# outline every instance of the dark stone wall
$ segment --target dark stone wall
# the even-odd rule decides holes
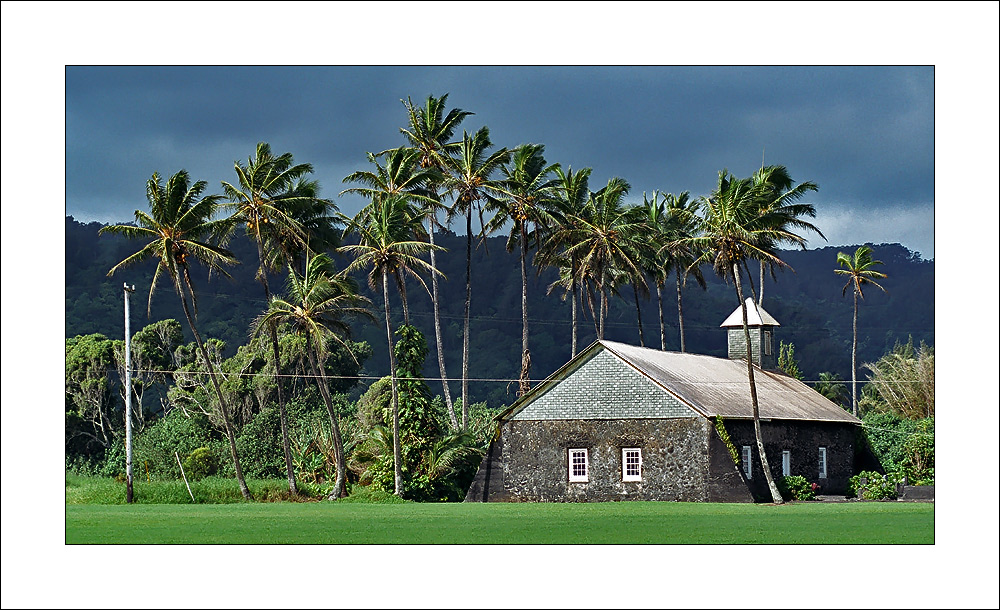
[[[753,502],[754,498],[751,492],[744,474],[734,461],[727,447],[712,425],[709,443],[709,450],[708,501],[714,502]]]
[[[503,487],[511,501],[584,501],[651,500],[709,501],[708,485],[709,471],[709,438],[713,431],[707,419],[697,417],[678,419],[565,420],[506,421],[502,425]],[[589,479],[586,483],[568,482],[568,451],[571,447],[588,449]],[[642,450],[642,482],[622,482],[622,448],[637,447]]]
[[[846,493],[849,478],[854,474],[856,426],[852,424],[827,422],[777,421],[761,421],[761,431],[769,466],[775,480],[782,476],[782,450],[791,450],[791,474],[804,476],[809,482],[817,482],[821,487],[818,493],[841,495]],[[751,492],[757,501],[770,501],[771,497],[761,467],[752,420],[725,419],[724,424],[737,450],[745,444],[751,447],[753,463],[752,478],[749,482]],[[827,478],[819,479],[819,450],[821,446],[827,448]]]
[[[509,500],[509,496],[504,489],[503,484],[502,448],[503,444],[502,437],[496,439],[491,443],[476,475],[465,498],[465,502],[496,502]]]

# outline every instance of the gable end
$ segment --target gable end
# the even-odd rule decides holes
[[[701,416],[669,392],[601,345],[589,358],[580,363],[563,378],[552,383],[507,417],[513,420],[626,419],[661,418],[690,418]]]

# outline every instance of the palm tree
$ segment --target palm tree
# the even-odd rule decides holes
[[[702,199],[704,214],[701,236],[683,240],[705,252],[695,264],[710,260],[716,273],[721,277],[733,280],[742,313],[744,334],[747,345],[751,344],[741,280],[742,267],[747,260],[759,260],[768,265],[787,266],[775,253],[775,244],[786,242],[801,244],[806,240],[790,230],[782,215],[772,213],[765,204],[771,193],[770,187],[751,178],[739,179],[724,170],[719,173],[718,185],[711,195]],[[746,358],[754,427],[757,446],[766,480],[774,503],[779,504],[783,502],[768,464],[761,433],[758,402],[752,358]]]
[[[289,252],[289,241],[306,244],[305,231],[295,217],[295,209],[310,209],[318,199],[310,183],[301,181],[313,170],[310,164],[294,164],[291,152],[275,157],[268,143],[262,142],[257,144],[255,156],[248,159],[246,166],[235,160],[234,165],[238,180],[237,185],[222,181],[222,187],[230,202],[221,206],[230,214],[228,219],[234,229],[239,224],[245,224],[246,232],[257,247],[258,257],[257,279],[263,284],[266,302],[272,299],[266,272],[273,267],[277,257],[267,253]],[[297,491],[288,428],[288,420],[276,328],[271,324],[268,330],[274,359],[282,443],[290,492],[295,495]]]
[[[840,378],[836,373],[828,372],[820,372],[819,377],[814,389],[819,393],[836,404],[841,405],[846,397],[846,389]]]
[[[484,126],[471,136],[463,131],[463,138],[453,156],[443,157],[442,162],[447,173],[442,184],[454,199],[454,203],[450,211],[450,215],[466,214],[466,292],[464,309],[462,382],[462,430],[466,430],[468,423],[468,374],[471,298],[472,215],[478,211],[482,225],[482,202],[491,200],[499,185],[491,179],[492,174],[508,160],[510,152],[505,148],[489,153],[493,145],[489,136],[489,129]]]
[[[773,165],[763,167],[755,173],[752,178],[755,187],[762,190],[760,202],[761,207],[760,214],[772,216],[772,223],[784,230],[807,230],[816,232],[821,237],[826,238],[820,230],[810,223],[800,218],[804,216],[814,218],[816,214],[815,209],[811,204],[796,203],[808,192],[818,190],[818,185],[808,181],[795,185],[785,166]],[[759,260],[759,291],[757,297],[758,306],[762,305],[765,267],[769,269],[774,278],[774,265],[767,264],[764,260]],[[804,247],[804,243],[780,238],[774,247],[787,243]]]
[[[667,194],[664,199],[666,207],[666,226],[664,230],[664,245],[661,251],[661,256],[665,254],[663,272],[664,282],[672,267],[675,275],[680,344],[681,353],[686,352],[682,300],[682,286],[686,286],[687,278],[692,275],[703,290],[707,289],[707,285],[699,266],[695,264],[699,256],[688,239],[697,235],[700,223],[698,212],[700,205],[699,200],[689,200],[689,193],[685,191],[679,195]]]
[[[853,257],[838,251],[837,262],[841,268],[834,270],[836,274],[847,276],[848,280],[843,289],[845,295],[848,288],[853,286],[854,307],[853,320],[852,361],[852,413],[856,418],[858,414],[857,387],[857,333],[858,297],[864,298],[862,287],[867,284],[873,285],[887,293],[885,288],[878,284],[875,279],[887,278],[887,275],[873,269],[874,265],[883,265],[881,261],[873,260],[871,247],[861,246],[856,251]]]
[[[350,328],[345,321],[346,316],[359,315],[375,320],[367,306],[371,302],[358,294],[356,284],[344,274],[334,274],[329,256],[323,253],[307,261],[305,275],[299,277],[290,264],[287,285],[288,298],[274,297],[270,299],[268,310],[255,320],[251,334],[255,340],[265,327],[270,331],[280,324],[288,324],[300,335],[304,337],[311,370],[324,401],[330,418],[336,464],[336,477],[331,499],[346,497],[346,460],[339,422],[324,373],[328,339],[332,338],[352,355],[350,347],[341,337],[349,337]]]
[[[436,174],[434,170],[422,168],[419,164],[419,153],[411,149],[401,147],[384,151],[377,154],[367,153],[368,159],[375,167],[375,171],[356,171],[342,180],[346,183],[357,182],[369,187],[353,187],[345,190],[340,194],[349,193],[360,194],[373,202],[387,196],[400,196],[405,200],[415,220],[421,223],[425,209],[439,205],[437,201],[427,196],[426,186],[433,180]],[[404,324],[409,324],[409,315],[407,302],[404,298],[403,303]],[[359,218],[363,217],[375,208],[370,205],[359,211]],[[401,279],[401,294],[405,294],[405,280]],[[385,157],[385,166],[378,162],[379,157]]]
[[[418,255],[432,248],[442,249],[414,238],[414,227],[416,216],[406,196],[398,194],[379,198],[349,222],[345,234],[358,233],[359,244],[342,246],[337,250],[355,257],[344,272],[350,273],[358,269],[369,268],[368,283],[373,291],[381,281],[383,291],[392,394],[394,475],[395,494],[401,497],[403,490],[399,433],[399,410],[397,378],[390,320],[389,289],[390,276],[396,283],[405,307],[406,296],[402,283],[403,274],[408,274],[416,279],[426,289],[426,284],[417,272],[440,273]]]
[[[135,211],[135,225],[111,225],[103,227],[99,232],[121,235],[127,238],[147,240],[146,245],[111,268],[107,275],[152,258],[158,261],[151,284],[147,308],[148,316],[154,291],[162,274],[166,274],[173,284],[218,398],[237,479],[243,498],[252,499],[244,478],[236,447],[235,436],[227,402],[224,396],[212,362],[194,323],[188,303],[189,294],[196,314],[197,310],[196,298],[190,274],[189,258],[199,261],[211,270],[225,274],[221,264],[234,264],[238,262],[229,250],[210,244],[205,238],[223,230],[224,222],[211,220],[217,209],[220,195],[202,196],[207,183],[200,180],[191,185],[187,171],[181,170],[169,178],[164,186],[159,174],[154,172],[147,182],[146,195],[151,212]]]
[[[579,277],[590,282],[600,294],[600,310],[595,316],[598,338],[603,340],[605,320],[608,308],[608,297],[616,291],[616,285],[626,281],[641,281],[645,287],[645,282],[635,254],[643,225],[642,219],[623,201],[631,186],[626,181],[618,177],[614,177],[596,193],[590,193],[589,199],[581,214],[574,217],[579,229],[578,236],[567,250],[568,255],[580,257]]]
[[[449,94],[445,94],[439,98],[428,96],[423,108],[415,107],[409,97],[404,103],[409,121],[408,128],[400,129],[412,148],[419,152],[420,167],[444,172],[447,159],[457,147],[457,143],[450,143],[455,130],[465,117],[474,114],[454,107],[444,116],[444,108]],[[431,274],[433,313],[437,356],[445,401],[453,431],[459,428],[453,405],[445,364],[439,309],[438,282],[436,274]],[[437,205],[425,206],[428,225],[428,241],[433,246],[437,225]],[[444,179],[439,173],[437,179],[428,184],[430,198],[435,205],[439,202],[438,186]],[[437,268],[435,248],[430,248],[430,265]],[[467,418],[466,397],[463,393],[463,429]],[[467,341],[465,341],[463,365],[467,367]],[[466,385],[467,373],[463,371],[463,389]],[[466,337],[468,334],[468,326],[466,322]]]
[[[572,328],[571,357],[575,357],[577,349],[577,304],[580,299],[578,291],[580,284],[579,276],[580,258],[579,253],[566,257],[565,252],[573,242],[579,231],[574,217],[580,214],[586,204],[589,192],[589,177],[592,171],[589,167],[574,173],[571,166],[565,172],[560,166],[554,169],[557,179],[557,198],[553,212],[556,221],[545,242],[539,248],[536,260],[540,265],[548,265],[558,267],[560,274],[560,279],[550,285],[547,294],[558,286],[572,295],[571,312]]]
[[[538,244],[543,229],[553,224],[554,219],[550,211],[558,199],[557,181],[549,178],[559,164],[546,165],[544,157],[544,144],[524,144],[513,150],[508,163],[501,168],[504,178],[500,183],[501,198],[490,202],[490,209],[497,212],[484,229],[484,233],[496,232],[509,221],[512,225],[507,244],[508,252],[520,243],[520,254],[522,289],[522,359],[518,395],[522,395],[530,389],[529,375],[530,365],[530,355],[528,343],[527,290],[527,263],[528,241],[533,237]]]

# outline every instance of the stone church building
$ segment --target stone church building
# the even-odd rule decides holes
[[[748,350],[754,364],[763,442],[773,476],[800,475],[820,485],[820,494],[843,494],[854,471],[856,445],[861,421],[805,384],[777,370],[774,331],[780,324],[747,298],[751,345],[747,347],[739,308],[721,325],[729,336],[729,358],[663,351],[603,340],[595,342],[497,416],[498,431],[467,494],[466,501],[591,501],[638,500],[734,502],[771,501],[754,436],[746,360]],[[737,463],[715,426],[719,417],[739,458]]]

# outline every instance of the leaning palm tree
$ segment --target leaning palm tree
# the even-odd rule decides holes
[[[453,198],[454,202],[449,215],[466,214],[466,291],[464,307],[462,383],[462,430],[466,430],[468,423],[468,374],[471,298],[472,216],[478,212],[482,226],[482,205],[484,201],[491,201],[499,186],[491,177],[509,158],[509,152],[505,147],[491,153],[488,151],[493,147],[487,127],[482,127],[473,136],[463,131],[463,139],[458,145],[453,156],[443,157],[442,161],[446,172],[442,185]]]
[[[277,257],[272,254],[288,249],[287,240],[305,245],[307,241],[305,229],[295,217],[297,209],[311,209],[318,200],[314,189],[299,182],[313,170],[310,164],[295,164],[291,153],[274,156],[268,143],[262,142],[257,144],[255,155],[247,160],[246,166],[237,160],[234,165],[238,180],[235,185],[223,181],[222,186],[230,202],[222,206],[228,213],[232,229],[241,224],[245,225],[246,233],[256,245],[259,264],[256,276],[263,286],[266,302],[272,299],[266,272],[272,268]],[[268,329],[275,369],[281,435],[289,490],[294,496],[297,492],[288,428],[288,420],[276,328],[272,323]]]
[[[513,150],[509,162],[501,168],[505,178],[499,183],[500,198],[489,203],[489,210],[497,212],[484,229],[484,233],[496,232],[510,221],[511,229],[507,244],[508,251],[512,251],[516,245],[520,244],[520,254],[522,289],[522,357],[518,395],[524,395],[530,388],[529,374],[530,366],[530,355],[528,343],[527,290],[527,264],[528,242],[532,238],[539,244],[542,230],[553,224],[554,219],[551,212],[558,199],[558,182],[550,177],[559,164],[547,165],[544,156],[544,144],[524,144]]]
[[[743,265],[747,260],[759,260],[768,265],[784,267],[788,265],[775,254],[775,244],[786,242],[804,244],[805,239],[790,230],[781,216],[770,213],[765,203],[770,194],[769,187],[756,182],[753,178],[739,179],[724,170],[719,173],[718,185],[711,195],[702,199],[704,214],[700,236],[682,240],[705,253],[694,263],[711,262],[718,276],[733,281],[742,314],[744,334],[747,345],[751,344],[741,280]],[[746,358],[756,442],[764,474],[774,503],[779,504],[783,502],[769,467],[762,439],[757,395],[752,358]]]
[[[816,226],[802,219],[802,217],[814,218],[817,214],[812,204],[796,203],[808,192],[818,191],[817,185],[807,181],[796,185],[790,176],[786,167],[779,165],[763,166],[752,177],[755,188],[760,189],[760,214],[770,216],[772,223],[784,230],[791,231],[806,230],[815,232],[825,239],[824,235]],[[759,282],[757,300],[758,307],[762,304],[764,291],[765,269],[769,269],[773,278],[775,266],[760,259],[759,264]],[[798,245],[796,241],[779,238],[774,247],[785,244]]]
[[[158,261],[151,284],[147,306],[147,316],[150,312],[152,298],[159,279],[164,273],[172,282],[217,396],[240,490],[245,499],[251,499],[238,456],[234,431],[227,402],[221,388],[215,369],[195,324],[188,303],[189,294],[196,316],[197,312],[196,297],[190,274],[190,259],[196,260],[206,265],[210,270],[225,274],[221,264],[234,264],[238,262],[230,251],[209,243],[206,238],[217,233],[223,226],[222,221],[212,221],[221,197],[216,195],[202,196],[207,183],[199,180],[192,185],[187,172],[182,169],[169,178],[165,185],[157,172],[147,182],[146,194],[151,212],[135,211],[135,225],[111,225],[103,227],[99,232],[121,235],[127,238],[146,240],[146,245],[111,268],[109,276],[121,269],[153,258]]]
[[[453,107],[445,116],[444,111],[448,93],[438,98],[429,95],[423,107],[416,107],[408,97],[404,103],[408,118],[408,128],[400,128],[413,150],[418,151],[420,167],[435,170],[440,173],[426,186],[431,204],[424,207],[428,225],[428,241],[433,247],[438,220],[439,189],[443,184],[446,161],[458,147],[457,143],[451,142],[455,130],[464,119],[473,113]],[[455,414],[446,370],[440,320],[437,275],[431,275],[433,313],[437,356],[445,401],[453,431],[459,427]],[[463,396],[463,430],[467,417],[467,396]],[[432,246],[430,253],[430,265],[436,268],[436,252]],[[467,368],[467,345],[466,341],[463,365]],[[463,375],[463,383],[467,386],[467,371]]]
[[[403,494],[402,460],[399,436],[399,407],[395,360],[390,319],[389,290],[389,279],[395,281],[404,305],[406,297],[402,282],[403,274],[414,277],[426,291],[426,285],[418,272],[439,273],[435,268],[418,256],[433,247],[429,244],[415,238],[415,224],[419,227],[415,213],[405,196],[399,194],[379,198],[354,218],[349,220],[345,234],[357,233],[359,244],[341,246],[338,251],[355,257],[344,272],[349,273],[359,269],[368,269],[368,285],[374,291],[378,284],[382,283],[385,311],[386,333],[390,363],[393,422],[394,492],[398,497]]]
[[[876,265],[883,265],[882,261],[872,259],[872,249],[868,246],[861,246],[856,251],[853,257],[838,251],[837,262],[841,268],[833,270],[840,275],[847,276],[848,280],[843,289],[843,295],[849,287],[853,287],[854,306],[853,315],[852,364],[852,413],[856,417],[858,413],[856,365],[857,357],[857,333],[858,297],[864,298],[862,289],[864,285],[871,284],[887,293],[885,288],[878,284],[875,279],[887,278],[886,274],[872,269]]]
[[[344,274],[334,274],[331,259],[325,254],[320,254],[307,261],[305,274],[299,277],[290,264],[286,298],[274,297],[270,299],[268,310],[254,321],[251,338],[256,339],[266,327],[269,333],[280,324],[288,324],[296,333],[305,338],[306,350],[312,374],[326,406],[331,424],[336,464],[336,479],[330,499],[346,497],[346,460],[339,422],[325,376],[325,362],[327,355],[327,344],[330,339],[338,343],[353,357],[349,346],[344,339],[350,335],[350,328],[344,319],[350,316],[360,316],[375,320],[368,308],[370,301],[358,294],[356,284]]]

